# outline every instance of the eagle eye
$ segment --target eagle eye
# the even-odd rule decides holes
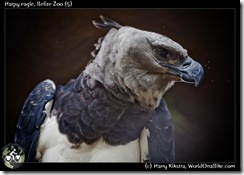
[[[157,47],[157,49],[156,49],[158,54],[162,57],[165,58],[167,58],[168,57],[170,52],[168,52],[170,51],[162,47]]]

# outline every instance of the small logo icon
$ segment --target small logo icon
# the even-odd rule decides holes
[[[25,156],[24,149],[20,146],[17,144],[9,144],[3,148],[2,151],[2,160],[5,166],[6,166],[11,169],[15,169],[20,167],[24,162],[25,160]]]

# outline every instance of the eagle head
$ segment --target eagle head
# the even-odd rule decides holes
[[[146,109],[155,109],[158,105],[164,93],[176,82],[180,82],[191,83],[198,86],[203,77],[204,73],[203,67],[199,63],[195,61],[188,55],[187,50],[183,48],[180,44],[165,36],[157,33],[146,31],[127,26],[123,26],[110,19],[100,16],[103,22],[92,21],[97,28],[110,30],[102,40],[101,37],[96,45],[95,53],[93,52],[94,59],[86,68],[85,72],[99,81],[107,88],[111,90],[118,88],[128,94],[130,102],[137,102]]]

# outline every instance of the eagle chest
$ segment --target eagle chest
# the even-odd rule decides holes
[[[58,128],[58,124],[55,116],[47,118],[42,126],[40,135],[37,146],[37,153],[36,157],[39,161],[44,162],[123,162],[125,161],[136,162],[140,161],[140,153],[139,138],[132,141],[126,144],[122,145],[113,146],[106,143],[103,138],[98,139],[97,141],[92,144],[88,144],[84,143],[80,144],[79,146],[74,148],[72,144],[70,143],[65,135],[60,133]]]

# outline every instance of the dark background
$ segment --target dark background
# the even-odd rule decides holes
[[[35,85],[45,79],[51,79],[57,84],[66,84],[69,79],[74,78],[83,70],[91,57],[90,53],[94,48],[93,44],[98,40],[96,39],[106,33],[92,26],[91,20],[99,20],[99,14],[115,20],[121,24],[159,33],[167,36],[181,44],[188,52],[191,57],[202,64],[206,73],[203,82],[197,88],[189,84],[178,83],[166,93],[165,97],[172,115],[175,127],[176,162],[235,162],[236,140],[235,126],[240,124],[235,121],[240,117],[235,112],[235,106],[239,103],[235,98],[235,45],[235,28],[234,19],[235,11],[230,9],[68,9],[36,9],[18,10],[8,9],[4,12],[6,16],[5,35],[5,100],[5,133],[4,144],[14,141],[13,140],[17,119],[26,98]]]

